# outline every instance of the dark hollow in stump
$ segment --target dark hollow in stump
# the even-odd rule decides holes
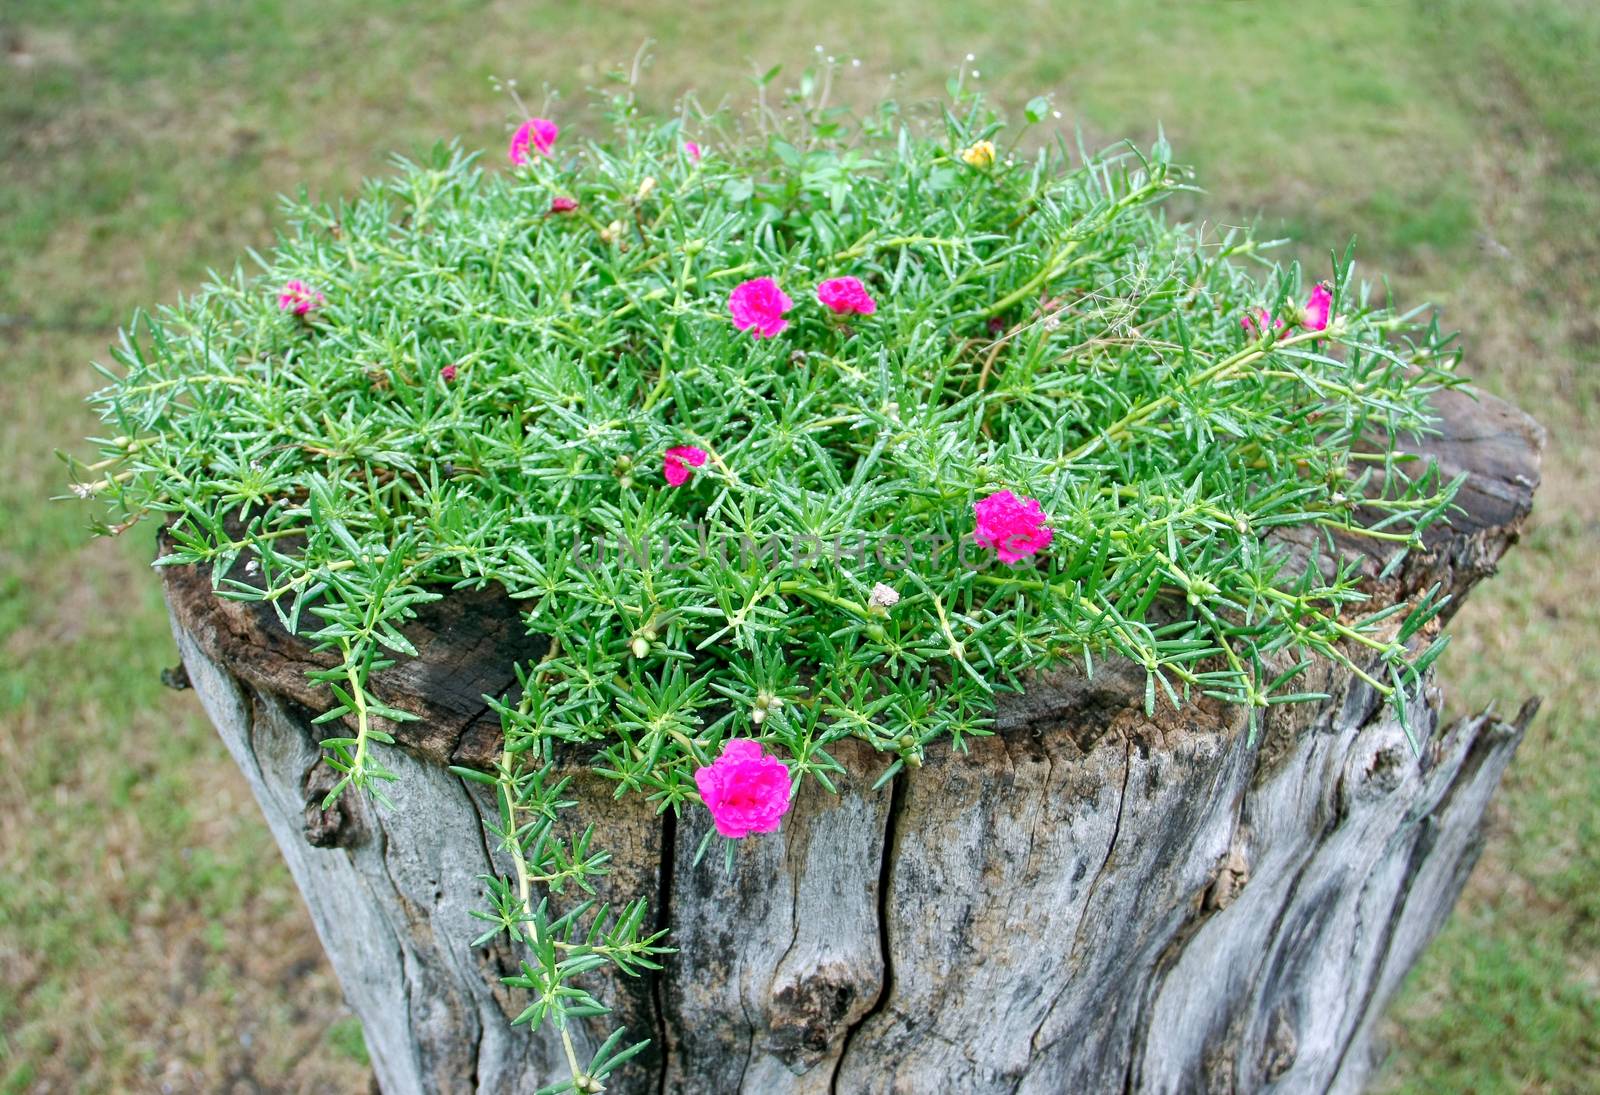
[[[1327,702],[1274,709],[1253,746],[1237,712],[1211,703],[1144,716],[1142,671],[1109,662],[1091,679],[1063,670],[1000,703],[998,732],[960,753],[934,747],[923,766],[870,791],[887,761],[853,740],[832,748],[848,769],[837,798],[807,785],[777,835],[744,841],[729,876],[718,853],[690,866],[709,819],[698,809],[675,821],[574,764],[581,816],[616,857],[601,899],[650,895],[677,948],[660,977],[598,985],[633,1034],[654,1044],[609,1083],[613,1092],[757,1093],[1359,1090],[1372,1067],[1374,1031],[1386,1002],[1452,907],[1480,850],[1486,805],[1532,714],[1531,703],[1509,723],[1484,713],[1441,728],[1439,691],[1428,682],[1413,701],[1420,757],[1368,686],[1331,664],[1312,670]],[[490,797],[445,767],[491,763],[500,732],[482,697],[510,689],[513,662],[539,653],[501,592],[456,593],[426,608],[407,633],[420,653],[375,678],[376,694],[423,717],[395,729],[393,811],[349,794],[326,816],[317,807],[330,781],[310,719],[332,701],[303,675],[319,662],[264,607],[216,599],[205,571],[170,567],[163,572],[175,634],[196,693],[254,789],[365,1035],[384,1092],[529,1092],[566,1074],[555,1034],[509,1026],[524,1002],[498,984],[517,959],[504,944],[473,949],[483,873],[508,873],[485,837]],[[1442,435],[1421,445],[1448,473],[1467,472],[1458,514],[1385,581],[1383,544],[1367,539],[1341,546],[1364,558],[1377,606],[1440,584],[1459,601],[1516,538],[1537,484],[1542,432],[1527,416],[1496,400],[1441,394]],[[578,1040],[592,1048],[604,1020]]]

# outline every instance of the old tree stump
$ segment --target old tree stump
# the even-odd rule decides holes
[[[1108,663],[1090,680],[1065,670],[1002,703],[997,733],[869,790],[886,761],[851,741],[834,750],[850,771],[836,798],[807,785],[777,836],[743,842],[730,876],[718,854],[690,865],[709,820],[697,810],[676,821],[634,795],[619,801],[573,757],[584,818],[617,856],[603,898],[649,894],[677,949],[658,978],[601,985],[634,1035],[654,1045],[611,1079],[610,1090],[691,1093],[1357,1090],[1370,1072],[1374,1031],[1386,1002],[1454,904],[1480,849],[1485,809],[1532,713],[1530,704],[1510,723],[1484,713],[1442,728],[1431,682],[1413,702],[1420,757],[1367,685],[1327,665],[1315,671],[1325,703],[1276,709],[1252,746],[1237,712],[1207,704],[1144,716],[1142,673]],[[200,700],[252,786],[365,1035],[385,1093],[530,1091],[565,1074],[556,1039],[508,1024],[524,1004],[497,982],[515,963],[505,947],[472,948],[483,873],[500,872],[482,826],[491,801],[445,765],[486,765],[498,748],[498,724],[482,699],[512,687],[512,663],[533,654],[513,603],[498,594],[456,594],[428,607],[408,632],[420,655],[376,677],[376,694],[423,717],[399,728],[393,812],[348,794],[325,816],[317,806],[330,781],[310,719],[330,702],[304,675],[319,662],[262,606],[218,600],[206,572],[175,567],[163,571],[176,639]],[[1443,435],[1423,443],[1447,474],[1468,473],[1456,516],[1385,581],[1373,541],[1348,544],[1370,570],[1376,604],[1393,603],[1440,582],[1457,604],[1517,537],[1537,484],[1541,430],[1505,403],[1443,394]]]

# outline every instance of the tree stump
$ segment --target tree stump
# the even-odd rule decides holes
[[[1274,709],[1252,745],[1238,712],[1210,703],[1144,716],[1142,671],[1111,662],[1090,678],[1066,669],[1001,702],[996,733],[959,753],[933,748],[924,765],[870,791],[887,761],[854,741],[834,749],[849,771],[836,798],[807,785],[777,835],[742,842],[731,875],[717,853],[691,865],[709,818],[660,816],[636,795],[614,801],[611,787],[571,757],[583,818],[616,856],[601,899],[650,895],[677,948],[659,977],[600,985],[633,1035],[653,1045],[610,1080],[611,1091],[711,1093],[1358,1090],[1370,1072],[1374,1031],[1386,1002],[1452,907],[1480,850],[1485,807],[1535,708],[1530,703],[1509,723],[1483,713],[1441,729],[1439,692],[1429,681],[1412,700],[1420,757],[1368,686],[1333,665],[1313,670],[1323,703]],[[498,749],[499,724],[483,700],[513,687],[512,663],[540,653],[502,592],[456,593],[429,607],[407,632],[420,653],[376,677],[376,694],[423,717],[395,729],[393,811],[348,794],[325,816],[317,806],[331,781],[309,719],[332,703],[303,673],[321,663],[262,606],[216,599],[208,572],[174,567],[163,571],[175,634],[196,693],[251,784],[364,1032],[384,1092],[529,1092],[566,1074],[555,1036],[509,1026],[523,1004],[497,981],[516,961],[503,944],[473,949],[483,873],[505,873],[482,828],[492,801],[445,765],[487,765]],[[1536,488],[1542,430],[1507,404],[1441,393],[1442,435],[1421,445],[1448,473],[1467,472],[1456,516],[1386,580],[1377,541],[1341,544],[1367,566],[1376,605],[1411,597],[1437,582],[1459,602],[1516,538]]]

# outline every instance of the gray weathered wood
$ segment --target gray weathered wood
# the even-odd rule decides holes
[[[1357,1090],[1369,1071],[1374,1026],[1385,1002],[1454,903],[1478,851],[1486,805],[1533,709],[1507,723],[1485,715],[1439,727],[1439,695],[1430,685],[1414,702],[1421,757],[1364,684],[1325,665],[1316,684],[1332,698],[1314,707],[1275,710],[1258,742],[1248,742],[1235,713],[1211,704],[1144,717],[1142,674],[1110,662],[1091,680],[1065,670],[1002,702],[997,735],[972,741],[966,753],[932,749],[924,766],[872,792],[885,761],[855,742],[834,750],[849,771],[836,798],[806,786],[777,836],[743,841],[731,876],[716,853],[691,864],[708,822],[699,812],[675,822],[574,767],[585,816],[617,858],[602,897],[657,896],[679,947],[658,979],[607,984],[601,991],[653,1049],[613,1079],[612,1090],[700,1092]],[[252,785],[366,1036],[386,1093],[531,1091],[563,1074],[563,1056],[552,1038],[508,1027],[522,1004],[495,981],[515,960],[500,948],[471,949],[482,873],[506,869],[491,857],[481,823],[490,803],[443,765],[485,762],[498,743],[482,697],[511,686],[510,663],[537,653],[497,590],[446,597],[408,631],[420,652],[379,679],[379,695],[424,717],[394,729],[405,747],[385,755],[399,775],[393,811],[347,796],[331,817],[313,807],[328,781],[309,719],[327,701],[303,676],[315,660],[259,606],[217,601],[205,573],[176,567],[163,572],[177,638],[197,694]],[[1346,545],[1368,566],[1377,603],[1408,597],[1437,581],[1459,597],[1492,568],[1526,516],[1538,475],[1539,429],[1506,405],[1444,396],[1445,435],[1426,446],[1448,468],[1469,473],[1461,514],[1385,582],[1368,541]]]

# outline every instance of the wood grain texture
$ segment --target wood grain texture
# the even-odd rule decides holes
[[[694,865],[706,818],[661,819],[637,799],[617,800],[573,758],[584,815],[617,856],[603,896],[657,895],[679,949],[658,978],[599,987],[651,1050],[613,1080],[611,1091],[755,1092],[1351,1091],[1368,1076],[1373,1030],[1385,1002],[1452,906],[1478,853],[1484,809],[1532,714],[1531,706],[1507,723],[1484,715],[1442,728],[1431,683],[1413,702],[1420,757],[1368,687],[1326,664],[1314,671],[1328,702],[1274,710],[1257,742],[1249,742],[1234,711],[1209,703],[1145,718],[1142,671],[1111,660],[1091,680],[1068,668],[1001,699],[996,736],[971,741],[965,754],[932,748],[924,766],[871,791],[885,762],[855,741],[835,747],[848,772],[836,798],[808,785],[775,837],[741,842],[731,875],[716,850]],[[426,608],[407,633],[420,651],[377,678],[377,693],[422,718],[396,728],[394,811],[351,799],[336,818],[306,808],[325,780],[309,718],[329,700],[302,675],[315,661],[264,606],[219,601],[198,568],[163,570],[174,629],[197,694],[253,786],[366,1035],[386,1093],[530,1091],[564,1072],[555,1042],[507,1025],[520,1006],[494,980],[513,960],[499,948],[471,949],[482,872],[499,870],[480,825],[488,803],[443,765],[484,762],[499,744],[483,698],[511,687],[513,662],[539,654],[501,591],[458,592]],[[1443,433],[1423,446],[1447,471],[1467,472],[1459,515],[1381,582],[1386,556],[1352,540],[1376,600],[1393,602],[1439,582],[1458,599],[1492,569],[1525,520],[1538,479],[1539,427],[1507,405],[1443,394]]]

